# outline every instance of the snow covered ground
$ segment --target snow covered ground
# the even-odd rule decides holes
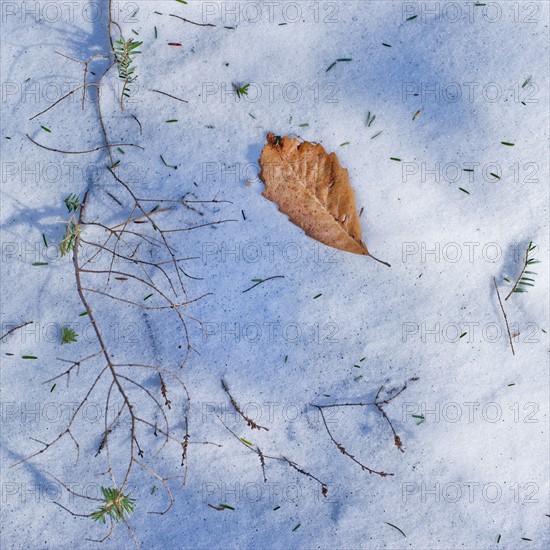
[[[185,263],[189,297],[213,293],[187,309],[204,324],[189,323],[194,353],[180,371],[182,332],[167,314],[138,310],[99,296],[90,298],[116,356],[135,362],[156,362],[181,375],[191,395],[190,440],[220,445],[189,445],[186,484],[171,480],[175,504],[165,516],[147,513],[167,506],[162,482],[137,469],[130,484],[138,505],[130,520],[142,548],[539,548],[549,547],[548,466],[548,177],[549,3],[526,1],[477,2],[309,1],[246,2],[113,0],[113,19],[127,36],[144,42],[135,61],[137,80],[122,112],[119,105],[120,83],[114,70],[108,74],[102,98],[103,117],[112,142],[140,144],[115,153],[121,175],[141,197],[177,198],[190,191],[198,198],[233,201],[161,218],[171,228],[229,219],[237,220],[171,236],[180,255],[197,259]],[[106,532],[89,518],[72,516],[53,501],[84,515],[94,511],[98,503],[73,497],[55,478],[94,497],[108,482],[104,452],[96,456],[104,428],[103,409],[108,385],[101,385],[89,400],[78,423],[79,461],[70,437],[30,461],[10,467],[38,449],[67,427],[69,413],[102,367],[101,360],[84,363],[71,379],[42,384],[69,367],[57,358],[79,360],[98,348],[76,289],[71,257],[58,255],[67,216],[64,197],[89,193],[89,217],[113,225],[125,221],[123,211],[108,193],[122,199],[124,193],[106,169],[106,150],[76,156],[45,150],[25,136],[54,149],[83,151],[102,144],[101,128],[91,99],[82,112],[80,91],[37,118],[28,120],[82,83],[83,65],[57,53],[85,62],[108,50],[107,1],[1,1],[2,334],[23,322],[34,322],[2,339],[1,394],[2,548],[132,548],[133,541],[123,525],[104,543],[93,542]],[[350,172],[368,249],[393,265],[389,269],[368,258],[333,250],[310,239],[261,196],[257,162],[268,131],[322,143]],[[397,388],[409,386],[383,408],[403,442],[404,453],[397,448],[389,425],[376,406],[324,409],[331,434],[361,463],[394,476],[371,475],[335,447],[314,404],[372,401],[380,387]],[[537,244],[536,285],[504,302],[516,352],[513,356],[493,282],[496,277],[503,300],[519,274],[529,241]],[[219,417],[238,435],[271,456],[286,457],[328,486],[324,497],[319,483],[281,461],[267,460],[265,482],[258,456],[223,427]],[[176,446],[143,458],[167,475],[181,475],[181,450]],[[270,430],[251,430],[234,411],[220,383],[222,377],[247,416]],[[185,409],[183,397],[175,384],[169,388],[173,415]],[[59,333],[62,326],[75,327],[79,342],[61,346]],[[122,435],[110,452],[123,465],[129,442]],[[156,374],[140,379],[161,399]],[[110,287],[130,299],[142,299],[116,282]],[[148,411],[147,396],[135,391],[136,408]],[[251,85],[239,100],[231,84]],[[105,60],[95,57],[89,71],[105,69]],[[254,280],[278,276],[249,290]]]

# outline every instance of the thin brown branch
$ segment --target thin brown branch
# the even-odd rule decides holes
[[[301,474],[314,480],[321,485],[322,494],[326,497],[328,492],[328,488],[326,484],[316,477],[310,473],[297,466],[297,464],[287,458],[283,456],[282,459],[290,466]]]
[[[30,118],[29,121],[33,120],[52,109],[57,105],[81,89],[85,86],[78,86],[78,87],[69,92],[51,105],[42,111]]]
[[[226,424],[219,415],[216,415],[225,429],[230,432],[233,436],[237,440],[248,449],[256,454],[259,458],[263,476],[264,482],[267,481],[265,467],[265,463],[266,459],[275,461],[284,462],[290,466],[301,474],[314,480],[321,485],[323,497],[327,495],[327,485],[315,476],[301,468],[297,466],[297,464],[285,457],[277,457],[264,454],[258,446],[252,446],[247,443],[232,430]]]
[[[495,288],[499,303],[505,322],[508,335],[509,339],[510,346],[512,351],[512,354],[515,355],[515,352],[509,325],[506,313],[504,309],[500,295],[495,277],[493,277],[494,286]]]
[[[251,429],[255,429],[269,431],[268,428],[258,424],[253,420],[249,417],[245,415],[232,395],[229,390],[226,383],[222,378],[221,383],[223,389],[228,396],[230,400],[231,404],[237,413],[244,419],[247,424]]]
[[[144,150],[144,148],[138,145],[129,143],[122,143],[108,144],[103,146],[99,146],[92,149],[81,151],[70,151],[64,150],[48,147],[44,145],[39,143],[32,138],[27,134],[25,134],[28,139],[36,145],[46,150],[59,153],[75,155],[80,154],[86,154],[106,149],[110,149],[116,147],[135,147]]]
[[[0,338],[0,340],[2,340],[9,335],[22,328],[28,325],[33,323],[33,321],[29,321],[19,325],[9,330],[3,335]]]
[[[160,372],[158,373],[159,377],[161,386],[161,393],[165,401],[165,405],[166,405],[168,409],[171,409],[171,400],[168,399],[168,393],[167,388],[164,381],[161,373]]]
[[[381,414],[388,424],[394,437],[394,443],[399,451],[404,452],[403,445],[400,437],[397,433],[389,417],[382,406],[388,404],[408,388],[406,381],[403,386],[397,391],[395,391],[396,388],[388,391],[386,399],[379,399],[381,393],[384,387],[383,385],[379,388],[375,396],[374,401],[370,402],[350,402],[327,404],[322,405],[314,404],[312,405],[322,412],[321,409],[344,407],[356,407],[375,406]],[[415,381],[419,379],[416,377],[411,377],[409,381]]]
[[[378,391],[375,399],[377,408],[389,425],[394,437],[394,443],[399,451],[404,452],[403,445],[400,436],[396,432],[392,423],[386,412],[383,410],[382,404],[388,403],[406,389],[407,385],[405,384],[399,391],[390,398],[383,401],[378,401],[378,397],[382,390],[383,386],[380,387]]]
[[[170,94],[159,90],[154,89],[150,91],[157,93],[171,98],[184,103],[190,103],[186,100],[182,99]]]
[[[216,27],[216,25],[211,23],[199,23],[189,20],[177,15],[173,14],[169,14],[169,16],[180,19],[181,20],[196,26],[203,27]]]
[[[206,227],[217,225],[230,222],[237,222],[240,220],[232,219],[223,220],[202,224],[195,226],[187,228],[170,229],[162,231],[165,233],[174,233],[181,232],[190,231],[201,228]]]
[[[319,410],[323,421],[324,426],[331,440],[341,453],[348,457],[354,462],[360,466],[362,470],[367,471],[372,474],[376,474],[382,477],[393,476],[394,474],[381,471],[377,471],[372,469],[365,465],[355,458],[355,456],[348,452],[343,445],[337,442],[331,432],[328,426],[322,407],[316,405],[312,405]]]

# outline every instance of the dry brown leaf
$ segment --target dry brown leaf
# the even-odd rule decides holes
[[[328,154],[321,145],[308,142],[301,142],[295,138],[275,136],[269,133],[259,161],[261,168],[259,176],[265,185],[263,196],[278,205],[280,211],[289,217],[290,221],[304,230],[307,235],[331,247],[348,252],[370,256],[389,267],[389,264],[372,256],[362,240],[362,233],[353,190],[350,185],[348,171],[341,166],[335,153]]]

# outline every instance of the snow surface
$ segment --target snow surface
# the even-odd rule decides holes
[[[164,506],[167,497],[158,481],[138,471],[132,485],[139,506],[130,519],[143,548],[548,548],[548,467],[548,2],[378,2],[236,2],[240,19],[221,11],[235,2],[114,1],[123,32],[145,42],[136,61],[138,82],[123,114],[113,93],[106,91],[101,105],[111,139],[141,144],[146,150],[126,149],[127,176],[141,197],[172,198],[189,191],[206,200],[214,196],[233,201],[210,210],[205,218],[239,220],[178,235],[171,241],[182,255],[200,257],[186,264],[190,296],[214,293],[189,310],[206,328],[191,324],[192,342],[197,349],[181,372],[192,396],[191,438],[223,444],[190,446],[187,485],[172,481],[176,504],[165,516],[147,514]],[[101,364],[89,362],[70,383],[42,384],[68,367],[55,358],[80,358],[97,349],[76,292],[71,260],[55,256],[67,214],[62,200],[70,193],[91,193],[90,218],[101,216],[113,225],[124,219],[106,192],[123,195],[105,169],[105,152],[73,157],[37,148],[24,135],[54,148],[80,150],[96,147],[102,139],[92,103],[82,114],[79,94],[34,120],[28,120],[82,82],[82,66],[55,53],[85,60],[107,48],[105,2],[11,2],[2,0],[2,333],[27,320],[35,323],[2,340],[2,503],[2,548],[132,548],[133,542],[122,526],[105,543],[89,542],[105,532],[88,518],[74,517],[51,502],[55,500],[80,513],[90,513],[95,503],[72,498],[48,473],[93,495],[106,482],[104,456],[94,457],[102,432],[101,408],[107,386],[95,394],[79,427],[80,461],[70,440],[15,468],[9,466],[41,447],[31,437],[48,442],[66,426],[70,404],[79,401]],[[320,142],[349,170],[368,247],[393,266],[389,269],[369,259],[332,250],[311,240],[262,197],[257,162],[267,131]],[[93,305],[116,345],[117,355],[178,370],[181,338],[172,319],[99,299]],[[329,424],[336,440],[369,467],[396,474],[385,478],[364,472],[332,444],[312,403],[371,401],[379,387],[396,388],[412,377],[419,378],[385,408],[406,449],[399,453],[387,423],[374,407],[337,409]],[[527,294],[515,294],[504,304],[516,339],[512,356],[492,280],[495,276],[504,296],[518,272],[528,241],[538,244],[536,285]],[[265,484],[257,457],[226,431],[212,411],[222,414],[229,427],[270,455],[285,456],[329,485],[325,498],[318,484],[282,463],[267,461]],[[270,431],[251,431],[232,411],[219,382],[222,377],[249,414]],[[171,448],[155,462],[167,476],[181,474],[179,449]],[[58,327],[78,323],[79,343],[60,347]],[[251,83],[248,98],[237,100],[230,83]],[[283,275],[244,293],[252,279]],[[170,17],[169,13],[217,27],[201,27]],[[181,218],[185,224],[205,221],[192,211]],[[188,105],[153,92],[154,88],[185,99]],[[171,394],[175,409],[184,405],[175,387]],[[368,112],[377,116],[370,128],[364,123]],[[131,113],[144,125],[141,136]],[[236,509],[213,510],[222,502]],[[107,86],[119,84],[113,72]],[[152,375],[148,387],[159,390]]]

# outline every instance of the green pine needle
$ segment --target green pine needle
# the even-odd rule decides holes
[[[365,123],[367,127],[371,127],[375,120],[376,119],[376,115],[372,115],[370,111],[369,111],[366,118]]]
[[[392,524],[388,522],[385,522],[385,523],[398,531],[406,538],[406,536],[404,532],[398,527],[397,526]]]

